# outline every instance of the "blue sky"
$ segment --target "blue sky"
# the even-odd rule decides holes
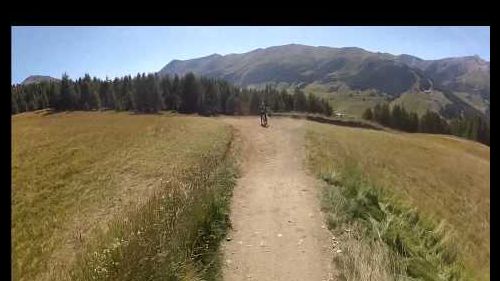
[[[83,76],[85,73],[102,78],[157,71],[173,59],[187,59],[214,54],[242,53],[258,48],[295,43],[316,46],[345,47],[358,47],[371,51],[385,52],[397,55],[405,53],[425,59],[435,59],[457,56],[479,55],[483,59],[490,60],[490,27],[485,27],[12,27],[12,83],[19,83],[30,75],[48,75],[59,78],[64,71],[73,79]]]

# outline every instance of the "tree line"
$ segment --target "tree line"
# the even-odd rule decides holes
[[[435,112],[427,110],[420,118],[416,112],[409,112],[403,107],[399,105],[395,105],[390,108],[388,104],[383,104],[378,104],[373,108],[368,108],[363,114],[363,119],[374,121],[388,127],[408,132],[417,132],[439,134],[451,134],[480,142],[489,146],[490,144],[490,129],[489,124],[483,117],[476,115],[459,116],[448,121]]]
[[[157,74],[148,74],[142,73],[133,77],[129,75],[111,80],[105,79],[92,78],[87,74],[82,78],[73,81],[64,73],[60,81],[42,82],[25,85],[19,84],[11,86],[12,96],[12,114],[48,108],[58,111],[75,110],[103,110],[110,109],[120,111],[132,111],[146,113],[153,113],[163,110],[173,110],[183,113],[197,113],[204,115],[228,114],[249,115],[258,113],[260,104],[263,100],[270,110],[276,112],[298,111],[323,114],[328,116],[332,114],[332,108],[326,100],[317,97],[311,93],[307,95],[298,88],[291,94],[285,90],[281,90],[268,86],[263,89],[249,89],[237,87],[225,81],[203,77],[198,77],[191,73],[181,76],[164,76]]]

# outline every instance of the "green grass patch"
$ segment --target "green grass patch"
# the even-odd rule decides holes
[[[453,94],[460,98],[462,100],[483,113],[485,113],[489,105],[489,100],[488,102],[485,98],[484,100],[480,95],[467,93],[463,92],[454,92]]]
[[[427,110],[438,112],[447,105],[451,103],[441,92],[434,90],[430,93],[420,92],[407,92],[403,94],[396,99],[391,102],[391,105],[399,105],[404,107],[407,111],[412,112],[416,112],[420,116],[424,115]]]
[[[371,184],[363,178],[361,171],[355,164],[347,164],[340,174],[330,173],[325,173],[320,176],[326,184],[324,191],[323,202],[324,209],[327,213],[329,227],[334,231],[349,232],[346,238],[348,246],[353,236],[353,232],[360,236],[358,242],[364,244],[365,249],[347,249],[344,255],[338,256],[338,262],[353,272],[344,273],[345,280],[371,280],[374,273],[391,278],[387,280],[430,280],[468,280],[456,244],[445,225],[432,219],[421,216],[417,210],[406,205],[385,189],[379,188]],[[352,256],[373,255],[373,251],[379,251],[377,262],[372,261],[367,264]]]

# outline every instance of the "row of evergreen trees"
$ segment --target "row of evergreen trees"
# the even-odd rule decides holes
[[[273,112],[295,111],[317,113],[330,116],[333,110],[326,100],[318,98],[312,94],[307,95],[297,88],[292,95],[285,90],[279,91],[271,86],[261,90],[241,89],[221,80],[197,77],[191,72],[182,77],[161,76],[157,74],[138,74],[134,77],[128,76],[112,80],[92,78],[87,74],[73,82],[65,73],[60,82],[44,82],[25,85],[20,84],[12,86],[12,114],[48,108],[52,108],[59,111],[70,110],[113,109],[119,111],[130,111],[153,113],[162,110],[174,110],[184,113],[198,113],[203,115],[226,114],[233,114],[246,115],[258,113],[260,102],[264,101]]]
[[[490,130],[489,125],[486,120],[478,115],[455,118],[448,121],[442,118],[438,113],[428,110],[425,114],[420,117],[415,113],[406,111],[405,108],[399,105],[395,105],[391,108],[386,104],[377,104],[373,109],[369,108],[364,112],[363,117],[365,119],[374,121],[388,127],[408,132],[418,132],[440,134],[451,134],[477,141],[490,146]]]
[[[387,104],[377,104],[373,109],[369,108],[364,112],[363,117],[364,119],[371,120],[375,121],[385,126],[409,132],[415,132],[419,131],[419,116],[415,113],[409,113],[403,108],[397,105],[392,108],[392,111]]]

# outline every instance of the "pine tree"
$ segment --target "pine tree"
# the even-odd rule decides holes
[[[251,93],[250,106],[249,111],[250,109],[250,114],[258,114],[259,112],[259,108],[261,99],[256,91],[252,91]]]
[[[198,112],[198,101],[200,94],[201,89],[199,84],[193,73],[187,73],[183,79],[182,88],[182,93],[181,97],[182,101],[181,106],[181,112],[185,113],[189,113]]]
[[[69,78],[69,77],[65,72],[62,76],[61,82],[60,93],[56,102],[56,109],[59,110],[66,110],[71,109],[73,105],[74,89],[72,82]]]
[[[235,113],[236,109],[236,96],[234,95],[230,95],[226,100],[224,110],[225,114],[229,114],[232,115]]]
[[[409,132],[411,131],[410,117],[409,114],[403,106],[401,106],[400,113],[400,118],[402,120],[398,123],[400,123],[400,128],[398,129]]]
[[[218,113],[218,108],[219,96],[220,94],[218,89],[215,84],[216,83],[210,82],[206,85],[206,89],[204,95],[203,104],[201,109],[201,113],[205,115],[214,115]]]
[[[375,108],[374,106],[373,115],[373,120],[379,123],[381,123],[382,117],[381,117],[382,115],[381,110],[382,112],[381,107],[381,105],[380,104],[376,104]]]
[[[396,129],[400,129],[402,128],[401,123],[401,109],[399,105],[394,105],[390,114],[389,121],[389,126]]]
[[[57,103],[59,99],[60,92],[59,87],[60,89],[60,83],[51,82],[49,88],[48,95],[49,103],[49,107],[54,108],[56,108]]]
[[[132,81],[132,77],[130,76],[126,76],[123,81],[123,87],[125,103],[125,109],[128,110],[132,110],[134,109],[133,96],[133,90],[134,92]]]
[[[20,113],[19,103],[18,101],[19,97],[18,88],[11,86],[11,114],[15,114]]]
[[[294,102],[294,106],[293,107],[295,111],[302,112],[306,112],[307,110],[307,100],[305,94],[298,88],[296,88],[294,92],[293,100]]]
[[[409,114],[409,132],[417,132],[419,128],[419,117],[417,113],[413,112]]]
[[[81,94],[82,107],[84,110],[88,110],[94,107],[95,107],[94,97],[93,96],[91,90],[91,79],[89,74],[85,74],[83,81],[82,79]]]
[[[175,105],[174,96],[172,92],[172,87],[169,76],[166,76],[161,79],[160,84],[160,88],[165,107],[166,110],[170,110],[174,109]]]
[[[443,134],[449,133],[448,125],[446,121],[441,118],[437,113],[427,110],[427,112],[422,116],[420,124],[420,129],[419,131],[427,133],[445,133]]]
[[[115,78],[111,84],[113,101],[113,108],[117,111],[123,111],[125,108],[125,98],[124,100],[125,93],[120,80],[121,79]]]
[[[381,107],[380,118],[380,122],[381,124],[386,126],[390,126],[391,113],[390,112],[389,105],[385,103]]]
[[[156,74],[150,74],[147,76],[146,85],[146,93],[147,105],[146,112],[156,113],[164,108],[164,105],[159,86],[158,79],[158,75]]]
[[[309,93],[307,97],[307,107],[306,111],[313,113],[319,113],[320,109],[319,108],[319,102],[317,98],[311,93]]]
[[[326,116],[331,116],[333,114],[333,110],[329,102],[325,100],[324,102],[325,104],[325,112],[324,112]]]
[[[371,108],[367,108],[364,113],[363,112],[362,118],[366,120],[373,120],[373,114]]]
[[[73,110],[82,109],[82,103],[83,105],[81,98],[81,78],[80,78],[75,82],[73,84],[74,89],[73,104],[72,108]]]

